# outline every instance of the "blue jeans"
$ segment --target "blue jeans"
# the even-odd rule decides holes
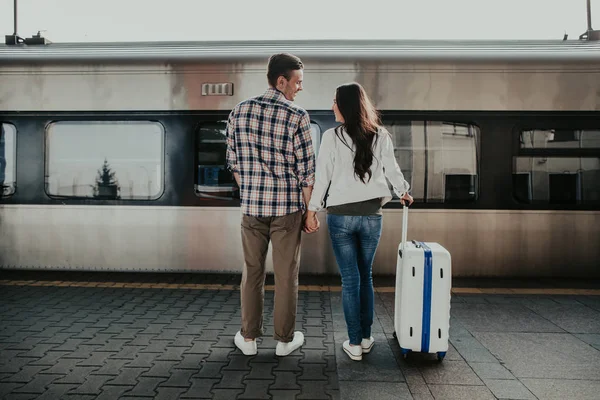
[[[382,215],[356,216],[350,216],[327,214],[328,227],[335,255],[342,278],[342,299],[344,312],[350,344],[359,345],[363,338],[371,337],[371,327],[373,322],[374,306],[374,296],[372,278],[372,263],[380,240],[382,228]]]

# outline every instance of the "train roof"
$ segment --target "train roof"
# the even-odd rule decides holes
[[[319,41],[247,41],[159,42],[63,43],[54,43],[43,45],[0,45],[0,63],[15,62],[83,62],[106,61],[121,62],[136,61],[159,62],[178,62],[212,60],[232,60],[263,59],[277,52],[289,52],[304,58],[312,58],[328,60],[372,60],[385,59],[413,61],[554,61],[600,61],[600,42],[575,40],[545,41],[445,41],[391,40],[321,40]]]

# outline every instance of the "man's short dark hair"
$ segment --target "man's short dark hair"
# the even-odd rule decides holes
[[[300,70],[304,68],[302,61],[298,57],[288,53],[283,53],[279,54],[276,54],[270,57],[268,64],[268,71],[267,75],[269,84],[274,87],[276,87],[279,76],[283,76],[289,80],[290,78],[290,72],[293,70]]]

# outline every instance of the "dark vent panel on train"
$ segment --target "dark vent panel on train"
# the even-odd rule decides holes
[[[202,96],[233,96],[233,83],[204,83],[202,86]]]

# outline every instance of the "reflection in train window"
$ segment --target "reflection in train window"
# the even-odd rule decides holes
[[[591,149],[600,149],[600,130],[584,130],[562,129],[551,129],[547,130],[525,130],[520,133],[520,148],[523,149]]]
[[[239,199],[239,189],[232,175],[226,168],[226,121],[218,121],[204,123],[197,129],[197,150],[196,154],[197,158],[197,167],[195,185],[194,184],[196,194],[201,198],[226,200]],[[318,150],[320,146],[321,131],[319,126],[313,123],[311,127],[311,133],[315,154],[318,154]]]
[[[315,162],[317,157],[319,152],[321,140],[321,130],[318,124],[314,123],[311,123],[311,135],[312,143],[315,154]]]
[[[521,203],[542,204],[585,205],[600,205],[600,158],[592,157],[514,157],[513,176],[514,197]]]
[[[424,121],[401,122],[387,121],[383,124],[391,135],[397,161],[406,179],[411,185],[411,193],[416,201],[430,203],[462,203],[475,201],[478,197],[479,139],[480,135],[479,128],[475,125],[444,122]]]
[[[239,190],[232,174],[226,169],[226,121],[219,121],[205,123],[200,126],[197,131],[197,164],[197,171],[195,189],[196,194],[200,197],[206,198],[230,200],[235,198],[239,198]]]
[[[51,196],[102,199],[157,199],[163,193],[164,159],[164,127],[156,122],[144,121],[63,121],[50,124],[46,132],[46,171],[45,184],[47,194]]]
[[[533,196],[532,190],[531,173],[518,172],[520,173],[513,173],[513,184],[514,196],[519,202],[524,203],[531,203]]]
[[[16,129],[12,124],[0,123],[0,197],[5,197],[14,194],[16,187]]]

